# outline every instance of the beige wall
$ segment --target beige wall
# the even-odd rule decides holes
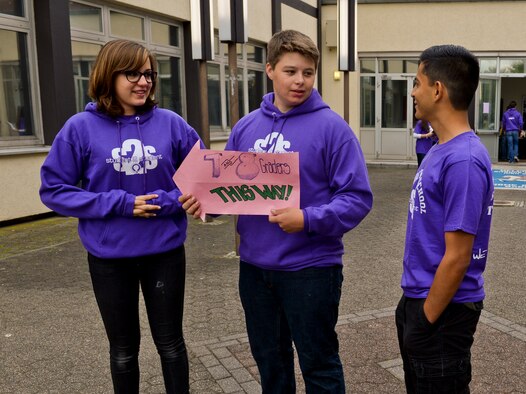
[[[472,51],[510,51],[526,49],[526,34],[521,34],[521,28],[524,24],[524,18],[526,14],[526,1],[499,1],[497,2],[430,3],[386,4],[359,4],[358,9],[358,52],[390,52],[419,51],[436,44],[456,44],[464,46]]]
[[[26,154],[28,155],[0,156],[0,185],[3,185],[2,196],[2,208],[0,211],[0,221],[9,220],[44,213],[49,211],[40,201],[38,192],[40,185],[40,181],[39,170],[47,154]]]

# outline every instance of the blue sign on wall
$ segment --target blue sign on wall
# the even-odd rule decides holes
[[[496,189],[515,189],[526,190],[526,170],[506,169],[493,169],[494,187]]]

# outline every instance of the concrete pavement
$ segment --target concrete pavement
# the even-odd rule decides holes
[[[107,342],[91,288],[85,253],[76,233],[76,219],[55,217],[46,219],[0,228],[0,393],[112,393],[109,370]],[[375,199],[373,211],[358,228],[346,235],[345,276],[338,329],[348,391],[354,393],[404,393],[394,322],[394,310],[401,293],[399,286],[409,189],[415,172],[413,165],[394,167],[371,165],[369,171]],[[260,393],[257,370],[249,351],[242,312],[237,292],[238,261],[234,254],[234,230],[232,218],[225,216],[206,224],[191,220],[187,244],[187,269],[185,311],[185,335],[189,349],[192,393]],[[496,190],[495,200],[515,203],[495,207],[486,280],[487,298],[473,349],[474,378],[471,387],[473,393],[526,393],[526,297],[525,284],[526,191],[517,190]],[[164,391],[160,367],[141,302],[143,335],[141,355],[141,393],[160,393]],[[298,373],[298,392],[303,392],[303,386]]]

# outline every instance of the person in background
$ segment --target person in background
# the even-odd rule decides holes
[[[250,346],[260,374],[263,394],[296,393],[293,342],[297,353],[307,393],[345,393],[345,384],[339,349],[336,327],[343,278],[342,273],[343,235],[358,225],[371,210],[373,200],[364,159],[358,140],[348,124],[325,104],[314,86],[319,56],[318,48],[309,37],[295,30],[285,30],[275,34],[268,43],[268,61],[265,71],[273,83],[273,92],[264,96],[260,108],[241,119],[233,129],[226,147],[227,150],[276,153],[299,152],[300,168],[301,207],[271,210],[269,216],[253,215],[240,215],[237,228],[240,235],[240,259],[239,292],[244,311]],[[185,210],[196,217],[201,214],[199,203],[193,196],[181,196]]]
[[[434,133],[430,123],[426,121],[421,119],[417,123],[414,129],[413,136],[416,140],[415,146],[415,150],[417,155],[418,167],[420,167],[422,161],[427,153],[431,148],[438,140],[435,133]]]
[[[507,141],[508,157],[508,163],[519,162],[518,153],[518,147],[519,133],[521,132],[523,125],[523,120],[522,116],[516,108],[516,101],[511,101],[507,108],[502,117],[502,127],[505,133]]]
[[[89,270],[96,299],[109,341],[111,374],[115,393],[138,393],[140,376],[138,358],[141,337],[139,315],[139,285],[142,290],[153,340],[160,356],[166,393],[189,393],[189,373],[188,358],[182,330],[185,277],[185,245],[187,216],[178,200],[180,194],[171,177],[199,138],[196,132],[176,113],[157,107],[153,97],[157,81],[156,59],[143,45],[127,40],[116,40],[105,43],[97,57],[89,80],[89,94],[94,101],[86,106],[85,111],[70,118],[57,135],[41,169],[40,195],[43,203],[59,214],[79,218],[79,236],[88,253]]]
[[[401,284],[403,294],[396,310],[396,323],[401,354],[403,361],[407,393],[434,393],[455,394],[468,393],[471,379],[471,348],[485,297],[483,274],[487,261],[493,205],[493,184],[491,162],[488,152],[469,124],[468,109],[479,82],[479,64],[477,58],[463,47],[451,45],[439,45],[427,49],[421,54],[412,95],[415,101],[416,117],[430,121],[439,140],[427,155],[415,176],[410,198]]]

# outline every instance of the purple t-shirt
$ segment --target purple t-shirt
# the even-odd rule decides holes
[[[426,298],[433,282],[436,271],[445,253],[445,232],[461,231],[475,235],[471,263],[459,288],[452,301],[456,303],[477,302],[485,297],[482,274],[486,265],[493,205],[493,183],[490,158],[486,149],[476,135],[472,131],[461,134],[446,143],[433,146],[424,159],[415,176],[410,198],[401,286],[406,296],[414,298]]]

